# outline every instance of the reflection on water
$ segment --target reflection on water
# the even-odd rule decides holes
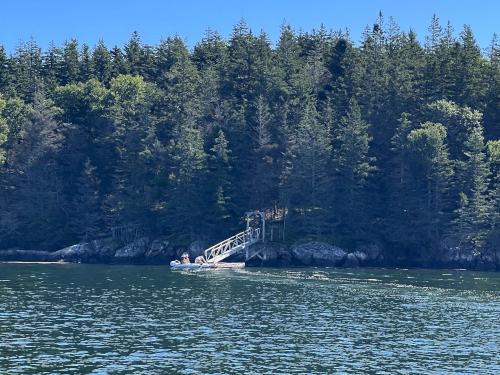
[[[500,325],[500,274],[454,271],[364,269],[283,269],[207,270],[172,272],[166,267],[105,266],[63,264],[57,265],[0,264],[0,373],[15,374],[133,373],[206,374],[415,373],[500,373]]]

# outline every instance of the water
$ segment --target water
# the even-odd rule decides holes
[[[500,274],[458,271],[363,269],[266,269],[171,271],[166,267],[135,266],[0,264],[0,374],[324,374],[341,373],[408,374],[434,373],[489,374],[500,373]]]

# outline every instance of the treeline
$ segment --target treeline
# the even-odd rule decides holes
[[[346,33],[320,30],[300,34],[285,25],[274,48],[264,32],[255,35],[243,21],[237,25],[228,41],[211,31],[190,51],[179,37],[168,37],[155,46],[143,44],[136,32],[124,47],[107,48],[102,41],[92,49],[71,39],[61,47],[53,45],[43,53],[34,41],[21,44],[11,56],[0,46],[0,248],[16,247],[53,249],[109,234],[110,228],[131,225],[150,236],[167,235],[177,244],[200,238],[216,240],[241,228],[244,211],[275,206],[288,209],[286,228],[287,241],[310,236],[350,248],[375,241],[402,254],[424,255],[437,250],[444,239],[473,246],[479,251],[500,244],[500,141],[500,50],[496,36],[487,52],[481,52],[468,25],[456,37],[450,25],[444,28],[434,16],[424,45],[419,42],[414,32],[402,32],[394,21],[385,22],[381,14],[374,25],[366,30],[362,42],[354,43]]]

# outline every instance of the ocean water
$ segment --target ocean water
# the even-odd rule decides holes
[[[61,264],[0,264],[0,374],[352,374],[500,374],[500,274],[452,270],[358,269],[267,269],[172,271],[166,266],[120,266]]]

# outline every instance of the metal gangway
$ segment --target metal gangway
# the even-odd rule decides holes
[[[223,260],[234,254],[246,249],[250,246],[258,242],[261,238],[261,228],[256,228],[248,227],[246,230],[210,247],[204,251],[205,261],[208,263],[214,264]]]

